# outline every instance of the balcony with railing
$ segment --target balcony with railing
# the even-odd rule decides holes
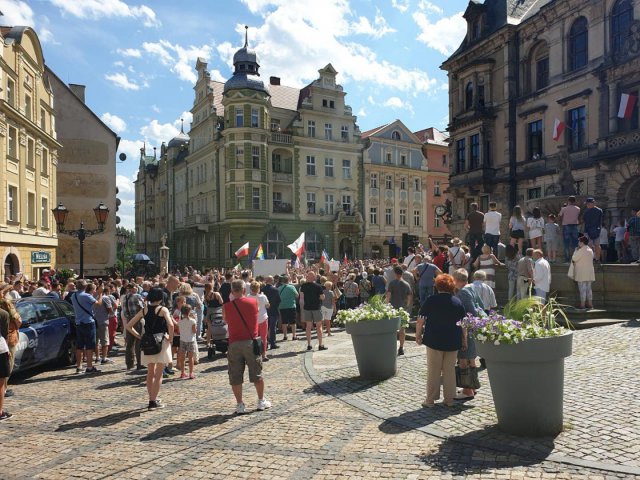
[[[272,132],[271,137],[271,141],[274,143],[284,144],[287,145],[292,145],[293,143],[292,136],[293,135],[284,133],[276,132]]]
[[[273,213],[279,213],[288,214],[293,213],[293,209],[292,204],[279,201],[274,201],[272,205],[273,205]]]
[[[203,226],[209,223],[209,218],[208,214],[195,214],[185,217],[185,227],[189,228]]]

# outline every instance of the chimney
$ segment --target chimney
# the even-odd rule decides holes
[[[85,91],[86,87],[85,85],[73,84],[69,84],[70,89],[74,94],[77,97],[84,103],[85,103]]]
[[[280,85],[280,77],[271,76],[270,79],[270,84],[273,85]]]

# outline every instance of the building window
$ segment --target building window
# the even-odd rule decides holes
[[[316,232],[312,231],[306,231],[305,234],[305,254],[307,258],[311,260],[315,259],[320,258],[322,251],[322,242],[320,234]]]
[[[441,196],[441,187],[440,182],[439,180],[435,180],[434,185],[434,196]]]
[[[33,119],[32,118],[32,103],[31,96],[27,95],[25,95],[25,117],[29,120]]]
[[[282,206],[282,192],[281,192],[276,191],[272,192],[272,199],[273,211],[276,212],[280,211]]]
[[[331,140],[332,138],[332,124],[328,123],[325,123],[325,134],[324,138],[328,140]]]
[[[7,79],[7,83],[6,100],[9,105],[13,107],[15,107],[15,83],[12,79]]]
[[[388,190],[392,190],[393,188],[393,180],[391,175],[386,175],[385,178],[385,188]]]
[[[8,130],[8,155],[14,159],[18,159],[17,133],[17,129],[9,125]]]
[[[236,127],[243,127],[244,125],[244,113],[243,108],[236,108]]]
[[[392,212],[393,212],[392,208],[386,208],[385,211],[385,224],[388,225],[392,225],[393,223],[393,217]]]
[[[407,210],[405,209],[400,209],[399,214],[399,220],[400,226],[406,226],[407,224]]]
[[[28,137],[27,144],[27,166],[31,168],[35,168],[35,144],[33,139],[29,138]]]
[[[528,160],[536,160],[542,157],[543,153],[543,143],[542,120],[538,120],[527,124],[527,138]]]
[[[36,222],[36,197],[34,193],[29,192],[27,198],[27,225],[35,228]]]
[[[531,188],[527,190],[527,194],[528,200],[538,199],[542,197],[542,188],[540,187],[534,187],[536,188]]]
[[[465,109],[470,111],[473,107],[473,84],[472,82],[468,82],[465,88]]]
[[[252,190],[252,208],[255,210],[260,210],[260,188],[258,187],[253,187]]]
[[[573,151],[581,149],[586,146],[586,106],[582,106],[568,111],[568,125],[571,129],[567,129],[569,137],[569,149]]]
[[[585,194],[585,190],[584,186],[585,182],[584,180],[578,180],[574,182],[574,185],[575,191],[577,195],[581,195]]]
[[[401,191],[405,191],[407,190],[406,185],[406,177],[402,176],[401,178],[400,176],[400,189]]]
[[[401,140],[401,136],[399,132],[397,131],[393,131],[392,134],[392,140],[400,141]]]
[[[333,215],[335,211],[334,208],[334,195],[332,194],[328,194],[326,195],[325,196],[325,212],[329,215]]]
[[[436,215],[434,218],[434,226],[435,228],[439,228],[441,225],[441,219],[440,217]]]
[[[350,215],[351,212],[351,196],[349,195],[343,195],[342,198],[342,205],[343,211]]]
[[[348,126],[342,126],[341,129],[341,139],[344,141],[349,139],[349,130]]]
[[[334,177],[334,160],[331,158],[325,158],[325,166],[324,164],[325,170],[325,177]]]
[[[549,82],[549,59],[547,55],[546,57],[538,59],[536,62],[536,90],[540,90],[546,88]]]
[[[420,178],[414,178],[414,191],[419,192],[421,191],[421,182]]]
[[[370,188],[378,188],[378,174],[376,173],[371,173],[370,178]]]
[[[385,158],[385,162],[390,164],[391,162],[392,164],[392,153],[388,152],[390,153],[386,153]]]
[[[400,156],[400,164],[403,166],[407,166],[407,156],[403,154],[403,155]]]
[[[252,168],[255,169],[260,169],[260,147],[258,146],[252,146]]]
[[[42,199],[41,197],[41,225],[42,229],[48,229],[49,227],[49,216],[48,199],[43,197]]]
[[[316,135],[316,126],[315,121],[311,120],[308,121],[308,126],[307,133],[309,137],[315,137]]]
[[[283,159],[280,154],[272,153],[272,166],[273,172],[278,173],[292,173],[292,164],[291,159]]]
[[[278,132],[276,131],[280,131],[280,120],[278,119],[271,119],[271,123],[270,125],[271,131]]]
[[[311,176],[315,176],[316,174],[316,164],[315,157],[313,156],[307,156],[306,159],[306,165],[307,175]]]
[[[236,168],[243,168],[244,166],[244,147],[242,146],[236,146]]]
[[[475,134],[470,137],[470,169],[472,170],[480,167],[480,139],[479,134]]]
[[[375,225],[377,224],[377,207],[371,207],[370,210],[370,224]]]
[[[466,146],[465,139],[461,139],[456,142],[457,149],[456,147],[457,161],[457,173],[464,172],[466,169]]]
[[[442,166],[446,166],[447,164],[447,155],[445,154],[443,155],[442,156]]]
[[[419,210],[414,210],[414,226],[419,227],[421,224],[421,214]]]
[[[574,71],[586,66],[588,61],[588,24],[585,17],[581,17],[574,21],[569,34],[569,70]]]
[[[615,4],[611,12],[611,48],[614,55],[618,56],[623,53],[624,45],[631,36],[631,25],[634,19],[633,10],[633,6],[629,0],[618,0]]]
[[[236,189],[236,204],[237,210],[244,210],[245,206],[244,187],[242,186],[237,186]]]
[[[272,230],[267,233],[265,240],[265,245],[266,249],[265,253],[266,257],[271,259],[282,258],[284,257],[284,238],[280,232],[276,230]]]
[[[345,159],[342,160],[343,178],[346,179],[350,179],[352,178],[351,169],[351,160]]]
[[[333,100],[323,99],[322,102],[322,106],[326,108],[335,108],[335,101]]]
[[[252,108],[251,113],[251,125],[252,127],[257,128],[259,127],[259,118],[258,109]]]
[[[16,222],[18,221],[18,194],[17,187],[13,186],[8,186],[7,218],[9,221]]]
[[[315,214],[316,212],[316,195],[317,194],[311,192],[307,193],[307,213],[310,214]]]

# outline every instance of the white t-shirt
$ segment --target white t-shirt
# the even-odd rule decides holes
[[[258,293],[257,295],[248,295],[249,298],[255,298],[258,303],[258,324],[262,323],[268,320],[268,316],[267,309],[266,305],[268,305],[268,300],[266,296],[262,293]]]
[[[608,245],[609,239],[608,231],[606,227],[602,226],[601,228],[600,235],[600,244],[603,245]]]
[[[490,211],[485,213],[484,217],[485,227],[485,234],[496,235],[500,235],[500,226],[501,222],[502,214],[496,211]]]
[[[538,218],[530,217],[527,220],[527,226],[529,229],[529,238],[532,239],[540,237],[543,235],[544,221],[543,217]]]
[[[626,228],[622,226],[618,226],[614,228],[615,237],[615,241],[618,242],[623,242],[626,231]]]
[[[179,321],[180,341],[183,342],[196,342],[196,334],[193,330],[193,328],[196,324],[196,319],[188,316],[189,317],[181,317]]]

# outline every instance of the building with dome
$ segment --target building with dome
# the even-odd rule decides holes
[[[245,44],[233,57],[234,73],[226,82],[212,81],[205,59],[196,61],[197,80],[194,88],[193,119],[188,135],[184,131],[152,153],[145,147],[141,150],[140,165],[136,182],[136,230],[138,249],[157,261],[162,235],[167,234],[171,265],[191,265],[197,268],[234,265],[238,262],[233,253],[248,241],[252,251],[261,243],[267,258],[289,258],[291,253],[286,247],[305,231],[307,259],[318,259],[323,249],[336,258],[362,256],[364,231],[361,211],[363,203],[360,192],[363,145],[360,141],[360,132],[351,108],[345,102],[346,93],[336,81],[337,73],[331,64],[321,68],[317,79],[302,89],[281,85],[279,77],[270,77],[267,83],[261,77],[258,57],[245,40]]]

